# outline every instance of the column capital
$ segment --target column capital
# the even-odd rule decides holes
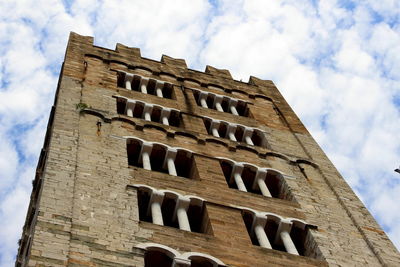
[[[148,215],[151,214],[151,207],[152,203],[159,203],[161,206],[164,198],[164,193],[159,191],[152,191],[151,194],[148,207],[147,209],[147,213]]]
[[[170,116],[171,110],[170,108],[162,107],[161,113],[161,117],[167,116],[166,117],[168,118]]]
[[[133,74],[125,72],[124,71],[125,75],[124,81],[126,82],[127,81],[132,81],[133,77]]]
[[[258,168],[256,173],[255,178],[252,185],[252,188],[255,189],[258,187],[258,182],[257,184],[258,179],[261,179],[265,181],[268,170],[266,169]]]
[[[191,263],[191,260],[185,258],[175,257],[173,260],[173,262],[172,267],[189,267]]]
[[[225,138],[227,138],[232,141],[237,141],[235,134],[237,127],[237,125],[229,123],[228,122],[227,130],[225,136]]]
[[[149,78],[141,77],[140,84],[141,85],[147,85],[149,81]]]
[[[243,139],[247,136],[251,136],[253,134],[254,130],[253,128],[248,127],[244,127]]]
[[[183,210],[187,211],[190,205],[190,199],[184,196],[178,196],[174,211],[173,216],[173,220],[175,220],[177,216],[177,213],[178,209],[185,209]]]
[[[282,241],[280,237],[281,236],[281,232],[286,232],[290,233],[292,227],[292,223],[291,221],[286,219],[282,219],[279,224],[276,234],[275,238],[274,243],[278,244],[282,244]]]
[[[267,222],[267,217],[266,217],[263,215],[259,214],[255,214],[253,218],[253,224],[252,222],[251,232],[254,233],[254,230],[255,226],[259,225],[260,226],[264,228]]]
[[[238,103],[238,100],[236,99],[229,98],[229,107],[233,106],[236,107]]]
[[[166,149],[166,153],[163,163],[163,168],[166,168],[167,166],[167,160],[170,159],[175,160],[178,150],[175,148],[168,148]]]

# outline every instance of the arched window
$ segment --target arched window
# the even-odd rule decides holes
[[[220,158],[220,165],[228,185],[231,188],[237,189],[244,192],[249,192],[262,195],[267,197],[271,197],[285,199],[291,199],[282,174],[276,170],[265,168],[261,168],[251,164],[242,162],[238,163],[228,159]]]
[[[117,83],[118,87],[121,87],[126,89],[140,92],[145,94],[149,94],[164,98],[173,99],[173,85],[170,83],[154,79],[155,78],[149,78],[145,77],[135,74],[128,73],[120,71],[117,77]]]
[[[135,246],[138,248],[144,249],[145,251],[144,255],[145,259],[145,267],[178,267],[222,267],[226,266],[222,261],[210,255],[202,253],[196,252],[187,252],[182,254],[175,250],[169,247],[160,244],[152,243],[146,243]]]
[[[191,178],[196,176],[195,164],[193,155],[191,151],[180,148],[169,147],[163,144],[157,143],[146,142],[139,139],[131,138],[127,140],[128,165],[134,166],[150,170],[170,174],[168,175]]]

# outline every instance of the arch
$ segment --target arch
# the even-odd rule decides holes
[[[198,139],[195,135],[185,132],[178,131],[174,133],[176,134],[174,135],[182,136],[193,139],[193,141],[194,139],[197,143]]]
[[[223,91],[221,92],[225,92],[225,90],[226,90],[223,86],[212,83],[208,83],[207,85],[206,83],[207,88],[211,87],[209,86],[214,87],[218,90]],[[214,88],[209,88],[212,89]]]
[[[141,189],[146,192],[148,192],[152,193],[158,191],[158,190],[150,186],[142,184],[133,184],[134,187]]]
[[[253,209],[246,207],[239,207],[241,206],[237,207],[237,208],[242,210],[242,212],[251,214],[252,216],[256,216],[257,214],[261,214],[261,213]]]
[[[126,66],[127,67],[130,65],[126,63],[115,59],[111,59],[109,60],[110,64],[113,63],[114,63]],[[115,70],[118,72],[120,72],[120,70]],[[123,72],[122,70],[121,72]]]
[[[308,224],[304,221],[299,219],[293,218],[288,218],[289,221],[292,222],[293,226],[297,227],[303,230],[305,229]]]
[[[163,71],[160,71],[159,74],[159,76],[164,75],[165,75],[175,78],[175,79],[179,78],[175,75],[174,74]]]
[[[197,83],[200,87],[201,85],[201,81],[197,80],[193,78],[183,78],[183,82],[187,81],[190,82]]]
[[[319,166],[317,164],[306,159],[298,159],[295,161],[297,164],[301,164],[301,163],[310,165],[315,168],[318,169],[319,169]]]
[[[268,172],[271,172],[277,174],[279,177],[280,175],[282,179],[285,174],[282,172],[276,169],[272,168],[262,168]]]
[[[290,162],[290,158],[283,154],[275,152],[267,152],[266,151],[265,156],[269,156],[276,157],[283,159],[289,162]]]
[[[194,205],[198,206],[202,206],[204,201],[205,201],[204,199],[196,196],[190,195],[185,195],[185,197],[189,198],[191,203]]]
[[[148,67],[139,65],[138,65],[134,67],[134,70],[142,70],[150,72],[152,75],[153,71],[153,70]]]
[[[241,145],[237,145],[236,148],[236,149],[240,149],[245,150],[249,152],[251,152],[258,156],[259,154],[257,150],[252,148]]]
[[[204,258],[209,260],[215,265],[220,265],[225,266],[225,264],[220,260],[210,255],[198,252],[187,252],[182,254],[182,258],[188,259],[190,260],[193,258],[199,257],[200,258]]]
[[[231,89],[231,93],[238,93],[248,96],[249,94],[247,92],[237,89]]]
[[[94,110],[89,107],[84,109],[83,109],[79,112],[82,114],[89,114],[99,118],[105,122],[107,119],[102,113]]]
[[[251,163],[244,162],[240,162],[237,164],[240,164],[244,166],[245,167],[249,167],[251,169],[255,169],[256,171],[260,169],[261,168]]]
[[[283,220],[285,219],[280,216],[274,213],[266,212],[262,212],[261,215],[267,217],[267,220],[271,220],[278,224]]]
[[[179,257],[181,254],[176,250],[167,246],[161,244],[155,243],[142,243],[137,245],[134,247],[149,251],[157,251],[165,253],[168,256],[173,259],[174,258]]]
[[[138,125],[131,119],[124,117],[115,117],[111,118],[111,121],[119,121],[130,124],[133,126],[134,126]]]
[[[226,143],[220,140],[212,138],[206,138],[205,141],[208,142],[217,144],[222,145],[225,147],[229,147],[230,146]]]
[[[145,124],[144,123],[143,128],[154,129],[158,130],[165,133],[169,132],[165,129],[163,127],[151,124]]]
[[[167,189],[163,190],[158,190],[163,193],[164,193],[165,197],[168,198],[176,200],[180,197],[183,197],[183,195],[177,192],[170,190]]]
[[[83,56],[91,58],[95,58],[103,61],[103,57],[95,54],[89,53],[87,53]]]
[[[266,96],[258,94],[256,94],[255,96],[254,94],[254,99],[260,98],[268,101],[272,102],[274,101],[270,98]]]

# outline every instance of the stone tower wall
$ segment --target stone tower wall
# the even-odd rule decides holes
[[[314,140],[271,81],[251,77],[248,83],[233,80],[229,72],[208,66],[204,72],[188,69],[184,60],[163,56],[160,62],[141,57],[140,50],[117,44],[116,51],[93,46],[93,38],[71,33],[43,150],[39,162],[29,209],[16,264],[23,266],[144,266],[145,250],[139,246],[144,243],[158,243],[181,252],[199,252],[218,258],[227,266],[400,266],[399,253]],[[185,196],[197,196],[205,201],[210,230],[207,234],[185,231],[138,220],[138,183],[160,190],[170,190]],[[282,251],[263,248],[252,244],[242,217],[242,207],[276,214],[284,218],[295,218],[309,223],[308,246],[313,247],[313,257],[296,256]],[[128,165],[127,141],[129,137],[186,149],[192,151],[197,179],[185,179]],[[266,197],[229,188],[217,158],[221,157],[278,170],[283,173],[290,200]],[[117,110],[117,97],[134,99],[181,111],[181,127],[176,127],[119,114]],[[260,129],[266,133],[267,144],[263,147],[252,146],[209,135],[202,120],[204,116]],[[173,86],[173,100],[117,87],[118,70],[170,82]],[[243,100],[249,104],[249,118],[197,106],[192,89],[197,89]]]

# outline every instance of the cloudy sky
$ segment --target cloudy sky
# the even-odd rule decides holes
[[[42,145],[49,113],[54,97],[58,75],[63,58],[69,32],[74,31],[80,34],[94,36],[96,45],[114,49],[117,42],[141,48],[142,56],[159,60],[162,54],[184,59],[191,68],[203,71],[206,65],[229,69],[235,79],[247,81],[250,75],[273,80],[309,130],[396,245],[400,249],[400,175],[393,171],[400,163],[400,0],[361,0],[357,1],[335,0],[277,0],[273,1],[255,0],[189,0],[137,0],[72,1],[42,0],[0,0],[0,266],[12,266],[25,217],[38,156]]]

